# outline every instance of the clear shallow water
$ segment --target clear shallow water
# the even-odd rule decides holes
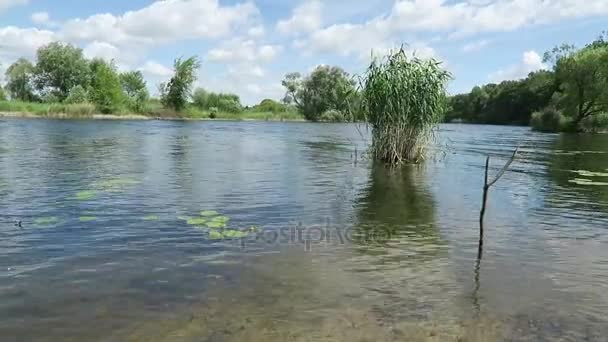
[[[524,128],[456,125],[442,125],[438,138],[442,153],[422,167],[387,170],[360,157],[367,143],[354,125],[328,124],[241,122],[133,122],[0,120],[0,332],[4,340],[62,341],[67,340],[217,341],[464,340],[580,340],[605,341],[608,334],[608,186],[572,183],[577,177],[607,183],[608,178],[574,171],[608,172],[608,136],[542,135]],[[477,263],[478,216],[485,154],[492,154],[495,173],[518,144],[522,153],[510,171],[491,191],[483,259]],[[217,241],[178,217],[198,215],[201,210],[214,210],[229,217],[231,229],[259,228],[246,239]],[[22,229],[13,224],[22,220]]]

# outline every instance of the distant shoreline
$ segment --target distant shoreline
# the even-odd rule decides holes
[[[39,119],[50,119],[73,120],[113,120],[136,121],[154,120],[159,121],[253,121],[292,122],[306,122],[306,120],[300,119],[277,119],[273,118],[265,119],[239,118],[217,118],[213,119],[209,118],[199,118],[151,116],[136,114],[126,114],[122,115],[110,114],[74,115],[62,113],[54,113],[41,115],[27,112],[0,112],[0,118],[16,118]]]

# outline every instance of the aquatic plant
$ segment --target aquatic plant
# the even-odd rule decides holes
[[[187,224],[192,225],[201,226],[199,225],[204,225],[207,221],[207,219],[206,218],[202,218],[199,217],[195,218],[190,218],[187,220]]]
[[[34,220],[34,224],[38,226],[47,226],[54,225],[58,223],[59,223],[59,219],[56,217],[39,217],[41,218],[37,218]]]
[[[84,190],[86,191],[81,191],[76,193],[75,197],[77,200],[84,201],[93,199],[97,194],[97,191],[91,190]]]
[[[426,147],[436,126],[440,121],[446,109],[446,83],[451,79],[451,75],[441,67],[441,63],[433,59],[424,60],[416,57],[409,57],[405,50],[403,48],[391,52],[383,59],[374,59],[365,74],[361,82],[362,92],[362,111],[372,130],[372,139],[371,154],[374,159],[382,161],[392,165],[408,162],[417,163],[424,159]]]
[[[213,230],[209,232],[209,239],[214,240],[222,239],[223,238],[223,234],[222,233],[218,231]]]
[[[93,221],[97,219],[97,217],[91,216],[82,216],[79,218],[80,222],[89,222]]]
[[[608,177],[608,172],[595,172],[584,170],[574,170],[576,171],[572,171],[572,172],[584,177]]]
[[[216,211],[210,210],[205,210],[200,213],[201,216],[206,217],[216,216],[220,214]]]
[[[576,178],[571,180],[568,182],[573,183],[578,185],[591,186],[608,186],[608,182],[599,182],[588,179]]]
[[[248,234],[249,233],[236,230],[226,230],[221,234],[226,238],[243,238],[248,236]]]
[[[160,218],[156,215],[150,215],[143,217],[143,220],[146,221],[158,221],[159,219]]]

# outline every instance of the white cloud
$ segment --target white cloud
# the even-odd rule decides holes
[[[492,32],[511,31],[529,25],[549,23],[568,18],[575,18],[587,16],[599,16],[608,14],[608,0],[588,0],[583,4],[577,0],[506,0],[455,2],[443,0],[397,0],[388,19],[396,29],[406,31],[450,31],[456,36],[482,32]]]
[[[12,26],[8,26],[0,29],[0,57],[4,57],[8,59],[15,59],[21,57],[31,58],[35,55],[35,51],[40,47],[49,43],[56,39],[55,33],[51,31],[34,28],[20,28]]]
[[[261,62],[266,63],[272,61],[282,50],[281,46],[275,45],[258,45],[254,40],[238,38],[234,38],[221,44],[219,47],[209,50],[207,54],[208,61],[217,62]]]
[[[0,0],[0,12],[9,8],[21,5],[26,5],[28,2],[28,0]]]
[[[35,24],[48,26],[52,26],[57,25],[51,19],[49,13],[47,12],[36,12],[31,15],[31,21]]]
[[[61,30],[61,36],[68,40],[87,41],[97,40],[108,42],[119,46],[136,45],[154,45],[188,39],[210,39],[217,38],[231,34],[234,30],[251,22],[259,13],[257,7],[251,2],[240,3],[230,6],[222,6],[218,0],[166,0],[154,2],[150,5],[139,10],[127,12],[119,16],[108,14],[97,14],[84,19],[73,19],[64,24]]]
[[[493,82],[500,82],[506,80],[515,80],[525,78],[529,73],[543,69],[547,69],[547,65],[543,64],[542,57],[535,51],[527,51],[523,53],[522,59],[520,63],[503,69],[491,74],[488,78]]]
[[[265,32],[265,30],[264,26],[260,25],[259,26],[255,26],[250,28],[247,32],[247,33],[250,37],[257,38],[264,36]]]
[[[138,69],[140,71],[145,75],[152,78],[164,78],[169,77],[173,75],[173,71],[172,69],[161,64],[155,61],[150,61],[146,62],[143,66]]]
[[[277,23],[277,30],[283,34],[291,34],[298,35],[296,34],[311,32],[321,27],[322,23],[322,12],[323,6],[321,2],[317,0],[310,0],[297,7],[293,10],[292,17],[286,20],[282,20]]]
[[[467,44],[466,44],[462,47],[462,51],[466,53],[478,51],[490,44],[489,40],[482,39],[484,40],[479,40],[471,42]]]

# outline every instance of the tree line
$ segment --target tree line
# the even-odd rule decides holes
[[[596,40],[579,49],[571,45],[562,45],[544,54],[544,62],[552,65],[551,70],[543,70],[531,73],[524,79],[474,87],[469,93],[456,95],[449,98],[449,108],[445,116],[446,121],[461,121],[469,123],[531,125],[534,129],[542,131],[591,131],[608,129],[608,36],[603,32]]]

